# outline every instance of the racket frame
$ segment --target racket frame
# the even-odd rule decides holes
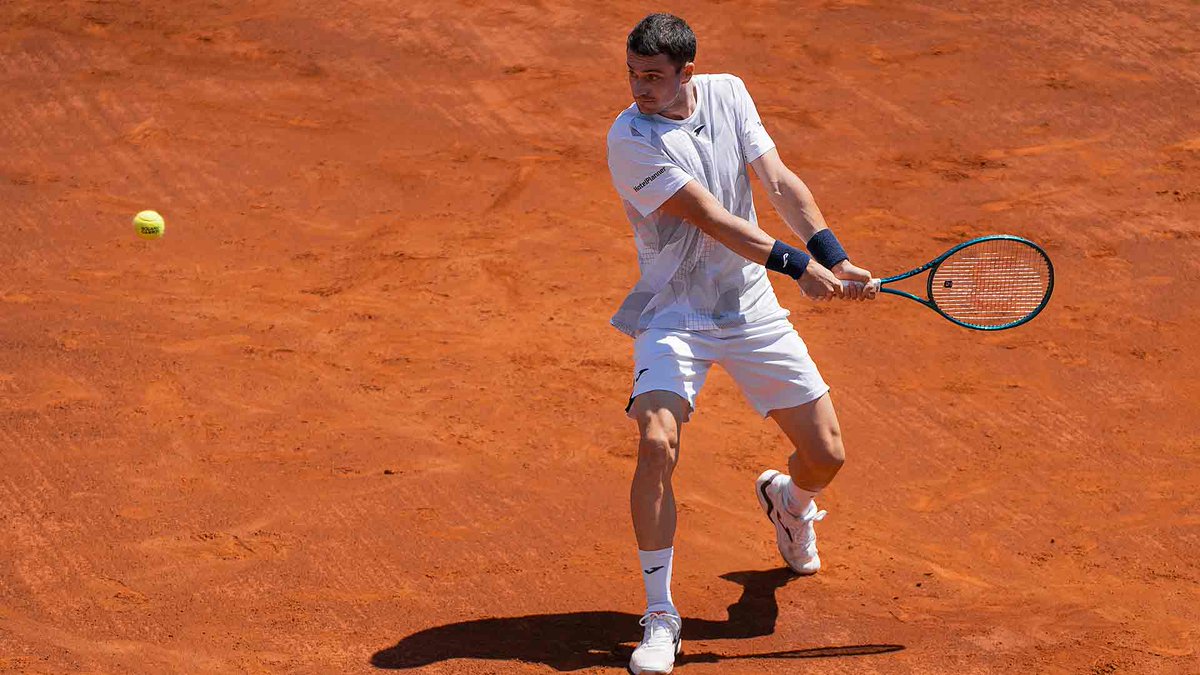
[[[878,291],[909,298],[933,310],[952,323],[972,330],[993,331],[1017,327],[1031,320],[1045,308],[1049,301],[1054,288],[1054,272],[1052,263],[1048,255],[1040,246],[1029,240],[1012,235],[988,235],[960,243],[926,264],[902,274],[880,279],[877,287]],[[933,280],[937,267],[948,258],[965,248],[984,242],[997,240],[1015,241],[1029,246],[1037,251],[1046,262],[1048,273],[1048,285],[1042,301],[1035,309],[1019,320],[995,326],[983,326],[966,323],[947,314],[933,301]],[[902,290],[887,288],[886,284],[909,278],[929,270],[926,285],[927,299]]]

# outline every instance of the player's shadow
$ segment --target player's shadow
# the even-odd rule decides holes
[[[392,647],[378,651],[370,658],[373,666],[389,669],[411,669],[450,659],[466,658],[542,663],[561,672],[599,666],[625,667],[633,648],[620,642],[640,638],[637,615],[608,611],[597,611],[480,619],[430,628],[405,637]],[[689,640],[743,639],[771,635],[774,631],[779,611],[774,592],[796,577],[787,567],[775,570],[731,572],[720,577],[743,586],[742,596],[728,608],[728,618],[723,621],[688,618],[684,620],[685,648],[679,662],[715,662],[735,659],[844,657],[887,653],[904,649],[903,645],[883,644],[831,646],[732,656],[689,652],[686,645]]]

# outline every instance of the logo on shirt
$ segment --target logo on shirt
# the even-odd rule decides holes
[[[701,124],[693,130],[694,133],[698,136],[699,136],[701,131],[705,128],[706,125],[702,124]]]
[[[663,167],[658,170],[646,178],[632,189],[636,192],[639,192],[666,171],[668,167]]]

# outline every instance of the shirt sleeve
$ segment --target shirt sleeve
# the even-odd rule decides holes
[[[739,78],[734,78],[735,103],[738,119],[738,134],[745,161],[749,163],[757,159],[770,150],[774,148],[775,144],[765,129],[754,103],[743,81]]]
[[[663,153],[642,138],[632,137],[618,137],[610,140],[608,150],[608,162],[613,184],[621,197],[635,207],[643,217],[650,215],[693,178]]]

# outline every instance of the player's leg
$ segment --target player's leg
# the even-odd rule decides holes
[[[685,399],[670,391],[655,390],[636,396],[630,407],[630,415],[637,421],[639,428],[638,458],[630,493],[631,513],[639,551],[639,561],[647,599],[647,608],[640,622],[644,629],[643,638],[632,655],[629,667],[632,673],[669,673],[681,648],[681,619],[671,597],[670,588],[674,554],[673,543],[676,526],[676,508],[671,479],[678,460],[682,426],[690,405]]]
[[[827,393],[816,400],[802,405],[769,411],[769,415],[778,425],[795,449],[789,458],[788,464],[791,481],[802,492],[796,492],[799,498],[811,493],[810,499],[830,483],[844,464],[845,454],[840,426],[830,394]]]
[[[764,471],[756,480],[756,495],[765,513],[775,528],[778,547],[783,559],[799,574],[814,574],[820,566],[813,523],[826,515],[818,509],[813,499],[838,471],[844,459],[840,431],[828,394],[829,389],[813,362],[803,341],[785,319],[772,324],[747,328],[729,340],[721,361],[759,413],[774,418],[788,437],[794,451],[789,462],[790,475],[774,470]]]
[[[634,345],[635,381],[627,412],[637,422],[639,431],[637,463],[630,489],[630,505],[647,605],[641,624],[645,627],[643,639],[632,655],[629,668],[634,673],[670,673],[681,644],[681,620],[670,593],[674,553],[673,542],[676,526],[676,508],[671,479],[679,457],[682,427],[689,417],[711,363],[707,341],[700,336],[679,331],[652,331],[641,334]]]
[[[638,395],[634,400],[630,412],[639,426],[638,457],[630,492],[631,513],[647,595],[647,611],[669,611],[677,614],[670,595],[670,584],[674,536],[677,522],[676,508],[672,485],[672,475],[678,460],[682,427],[688,408],[687,401],[674,392],[657,390]]]
[[[815,500],[823,488],[829,484],[845,461],[840,430],[830,396],[827,392],[815,401],[797,406],[769,411],[769,415],[776,421],[795,449],[789,458],[789,475],[773,470],[764,471],[755,483],[760,502],[775,526],[779,551],[791,568],[799,574],[812,574],[820,570],[820,564],[814,522],[824,519],[826,512],[818,509]]]

